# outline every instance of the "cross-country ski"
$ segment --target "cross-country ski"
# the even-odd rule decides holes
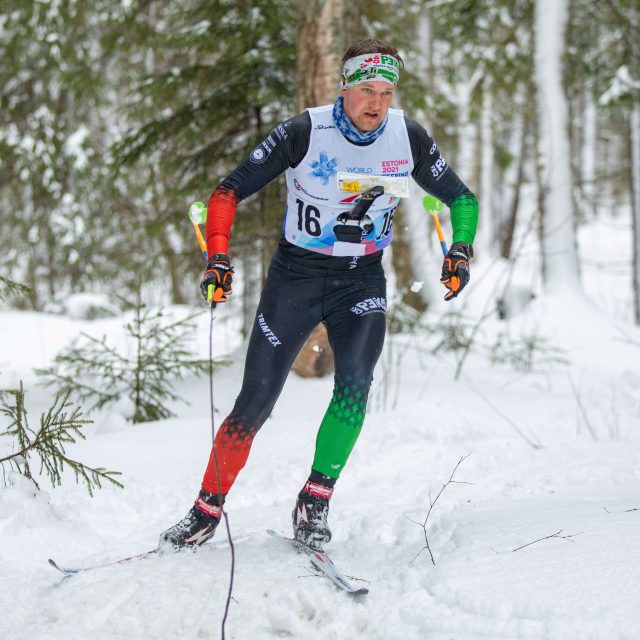
[[[287,543],[292,547],[308,556],[311,563],[317,570],[323,574],[336,586],[340,589],[353,595],[366,595],[370,590],[365,587],[359,587],[355,585],[336,566],[327,552],[321,549],[315,549],[293,539],[285,536],[268,528],[267,533],[273,537]]]
[[[72,575],[84,572],[97,570],[159,557],[165,554],[170,555],[174,552],[156,548],[148,551],[117,559],[94,564],[90,564],[72,567],[61,565],[56,561],[50,558],[48,561],[49,565],[66,575]],[[203,546],[180,551],[179,553],[187,553],[191,551],[201,552],[207,549],[223,549],[228,547],[228,540],[221,536],[220,540],[212,541]],[[250,535],[242,535],[233,539],[234,544],[250,539]]]

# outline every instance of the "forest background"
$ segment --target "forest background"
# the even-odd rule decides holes
[[[186,213],[192,200],[206,200],[222,178],[282,120],[304,108],[336,99],[340,56],[352,40],[373,35],[397,44],[406,63],[395,104],[428,128],[450,164],[477,195],[482,209],[476,251],[479,260],[519,260],[518,234],[535,240],[537,281],[529,283],[530,295],[557,285],[579,289],[585,263],[624,278],[631,294],[614,309],[619,319],[640,324],[640,99],[639,56],[640,6],[633,0],[461,0],[403,1],[183,0],[179,2],[54,0],[6,2],[0,20],[0,233],[0,277],[29,285],[31,294],[9,299],[10,305],[39,310],[75,291],[93,291],[131,297],[142,282],[144,296],[165,303],[197,303],[201,260]],[[242,302],[245,331],[251,325],[259,285],[280,232],[285,201],[282,178],[239,206],[230,245]],[[396,214],[392,263],[404,319],[426,310],[440,291],[434,286],[411,286],[435,278],[424,270],[424,236],[433,232],[417,197]],[[578,229],[602,216],[621,223],[620,255],[588,255],[577,246]],[[496,296],[496,313],[508,314],[507,281]],[[536,203],[533,217],[524,218],[522,202],[528,198]]]
[[[349,601],[320,580],[301,579],[298,560],[264,534],[264,527],[289,532],[292,501],[306,477],[318,423],[333,388],[330,377],[313,381],[292,376],[229,501],[234,536],[240,537],[230,624],[232,637],[502,638],[640,638],[640,598],[637,586],[640,452],[638,447],[640,312],[640,4],[635,0],[413,0],[205,1],[6,0],[0,11],[0,384],[0,484],[0,608],[7,634],[16,638],[215,638],[227,596],[228,553],[167,556],[158,562],[130,565],[61,583],[46,559],[90,566],[152,548],[161,532],[187,510],[208,457],[212,429],[231,407],[243,376],[241,350],[271,254],[280,235],[285,199],[282,178],[239,205],[229,248],[236,271],[232,300],[216,309],[213,323],[197,289],[203,265],[187,212],[193,200],[206,201],[218,182],[281,121],[309,106],[335,100],[341,54],[354,39],[373,35],[396,43],[406,63],[395,104],[430,130],[448,162],[480,199],[480,222],[469,286],[457,300],[445,304],[439,279],[442,254],[418,187],[396,214],[393,244],[383,256],[389,286],[388,335],[369,400],[366,430],[334,499],[332,553],[339,565],[372,585],[365,604]],[[99,398],[70,396],[83,413],[63,412],[66,397],[41,386],[41,368],[52,366],[80,334],[94,350],[77,352],[73,391],[97,391]],[[180,379],[178,358],[206,354],[211,327],[213,354],[230,359],[215,381],[215,417],[209,420],[210,382],[201,368]],[[433,512],[431,498],[441,488],[461,460],[460,486],[449,487]],[[148,365],[157,403],[145,402],[141,362]],[[183,342],[176,339],[178,319],[195,310]],[[436,561],[423,552],[428,533]],[[447,208],[440,215],[450,240]],[[101,299],[97,312],[82,302]]]

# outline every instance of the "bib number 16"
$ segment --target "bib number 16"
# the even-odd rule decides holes
[[[299,199],[296,199],[298,218],[298,230],[302,232],[303,231],[308,235],[314,237],[320,236],[322,232],[319,219],[320,217],[320,212],[318,208],[310,204],[305,207],[305,203]]]

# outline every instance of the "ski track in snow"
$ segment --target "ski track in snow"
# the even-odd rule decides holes
[[[310,468],[317,425],[331,394],[332,380],[303,380],[291,375],[271,418],[255,440],[252,453],[227,502],[233,535],[249,537],[238,542],[235,586],[227,629],[227,638],[402,639],[466,640],[504,638],[561,639],[633,639],[640,637],[640,403],[640,358],[596,312],[586,310],[577,326],[565,321],[582,303],[535,302],[523,319],[570,350],[572,366],[526,375],[489,364],[480,354],[470,357],[460,381],[453,382],[454,356],[432,357],[409,348],[396,366],[386,354],[378,367],[365,428],[332,500],[330,522],[335,536],[328,548],[338,567],[350,577],[366,579],[370,594],[355,600],[310,572],[307,560],[267,537],[267,527],[289,534],[293,501]],[[68,567],[116,559],[154,548],[159,532],[183,516],[194,498],[209,454],[208,381],[201,379],[182,382],[179,390],[192,404],[173,407],[179,417],[157,423],[128,426],[117,413],[103,414],[87,430],[88,440],[71,447],[77,459],[123,472],[124,492],[107,485],[92,498],[68,476],[61,488],[51,489],[45,479],[36,495],[27,481],[12,474],[12,485],[0,492],[0,605],[3,637],[66,640],[218,638],[227,590],[230,561],[226,547],[171,555],[64,578],[46,564],[49,557]],[[48,344],[47,358],[56,352],[52,345],[92,324],[33,314],[1,313],[2,336],[38,336],[31,344]],[[50,394],[34,386],[29,367],[42,365],[42,351],[21,348],[4,339],[2,386],[23,377],[28,383],[27,404],[33,425]],[[240,384],[242,359],[237,353],[232,366],[215,375],[217,424],[231,407]],[[427,530],[436,565],[430,562],[421,526],[429,504],[462,456],[468,455],[434,507]],[[416,338],[394,335],[386,346],[401,354],[401,344],[415,344]],[[590,418],[588,426],[578,408],[572,381]],[[98,332],[113,331],[114,323],[93,324]],[[571,539],[553,537],[513,550],[560,531]],[[638,331],[627,326],[627,334],[637,339]],[[524,439],[543,445],[535,450]]]

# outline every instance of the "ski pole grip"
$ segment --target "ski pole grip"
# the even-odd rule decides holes
[[[430,195],[428,195],[423,198],[423,206],[427,212],[429,212],[433,217],[435,227],[436,231],[444,257],[446,257],[448,251],[437,212],[441,210],[444,204],[438,199]]]
[[[206,263],[208,257],[206,244],[199,227],[200,224],[205,224],[207,216],[207,209],[205,204],[201,202],[195,202],[190,206],[188,214],[194,229],[201,252]]]

